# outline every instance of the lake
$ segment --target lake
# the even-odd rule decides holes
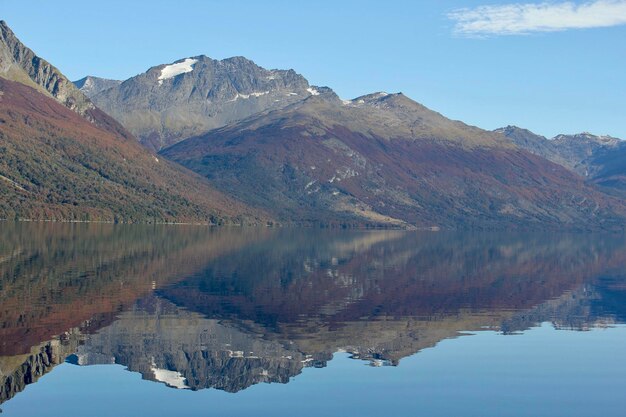
[[[626,405],[626,236],[606,234],[417,232],[298,229],[0,222],[0,407],[6,416],[384,416],[624,416]]]

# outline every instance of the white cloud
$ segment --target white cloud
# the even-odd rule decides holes
[[[448,18],[456,22],[454,32],[463,36],[479,36],[529,34],[535,32],[550,32],[566,30],[616,26],[626,24],[626,0],[598,0],[581,3],[568,2],[520,3],[482,6],[455,10],[448,14]]]

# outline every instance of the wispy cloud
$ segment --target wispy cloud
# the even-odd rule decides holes
[[[550,32],[566,30],[616,26],[626,24],[626,0],[598,0],[581,3],[567,2],[518,3],[499,5],[489,5],[472,8],[457,9],[448,14],[448,18],[456,22],[454,32],[459,35],[464,36],[517,35],[538,32]]]

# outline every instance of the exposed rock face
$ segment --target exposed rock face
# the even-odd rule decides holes
[[[378,93],[343,102],[330,89],[318,89],[318,94],[280,110],[265,112],[245,120],[184,141],[162,151],[163,155],[209,178],[218,188],[228,191],[243,201],[270,211],[280,218],[298,221],[381,224],[424,227],[458,228],[547,227],[589,228],[622,227],[626,208],[624,202],[604,195],[564,168],[516,147],[499,133],[489,132],[448,119],[400,94]]]
[[[626,197],[626,142],[614,137],[593,135],[589,133],[584,133],[572,135],[559,135],[552,139],[548,139],[524,129],[513,126],[509,126],[495,131],[503,134],[511,140],[518,146],[561,165],[594,183],[602,186],[606,190]]]
[[[57,69],[45,60],[39,57],[31,50],[22,44],[4,21],[0,21],[0,76],[35,87],[53,97],[62,104],[84,116],[95,107],[88,98],[79,91],[74,84],[70,81]]]
[[[118,86],[123,81],[102,78],[90,76],[88,76],[73,82],[76,87],[84,94],[88,97],[91,97],[105,90]]]
[[[168,146],[188,137],[238,121],[264,110],[281,108],[316,93],[304,78],[291,70],[267,70],[242,57],[235,57],[217,61],[203,55],[178,61],[172,64],[152,67],[146,72],[131,78],[118,85],[91,95],[94,102],[135,134],[144,145],[157,150]]]

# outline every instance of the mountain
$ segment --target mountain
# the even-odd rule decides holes
[[[148,147],[157,150],[168,146],[188,137],[238,121],[264,110],[281,108],[318,92],[304,78],[292,70],[267,70],[242,57],[216,60],[203,56],[181,59],[171,64],[152,67],[146,72],[104,90],[85,91],[99,107],[119,121]]]
[[[610,136],[598,136],[588,133],[584,133],[572,135],[559,135],[551,139],[535,134],[531,131],[514,126],[509,126],[497,130],[520,147],[566,167],[592,182],[615,194],[626,196],[626,142]]]
[[[139,144],[134,137],[118,123],[99,109],[56,69],[20,43],[3,21],[0,25],[2,37],[0,41],[0,109],[0,219],[15,218],[58,220],[147,221],[241,222],[246,219],[256,223],[257,213],[212,188],[204,179],[166,160],[162,160]]]
[[[19,82],[32,87],[45,94],[54,98],[62,104],[84,116],[95,107],[67,78],[62,75],[60,71],[45,60],[39,57],[30,49],[23,45],[4,21],[0,21],[0,74],[3,78]]]
[[[88,97],[91,97],[105,90],[118,86],[123,81],[102,78],[90,76],[88,76],[73,82],[74,85],[84,94]]]
[[[549,227],[560,228],[622,228],[625,209],[624,202],[604,195],[565,168],[517,147],[498,132],[489,132],[448,119],[400,94],[376,93],[348,101],[339,99],[330,89],[318,88],[317,93],[277,111],[266,111],[240,122],[188,139],[161,151],[163,155],[209,178],[215,186],[230,193],[248,204],[264,208],[278,217],[298,222],[358,224],[381,223],[404,226],[455,228]]]

